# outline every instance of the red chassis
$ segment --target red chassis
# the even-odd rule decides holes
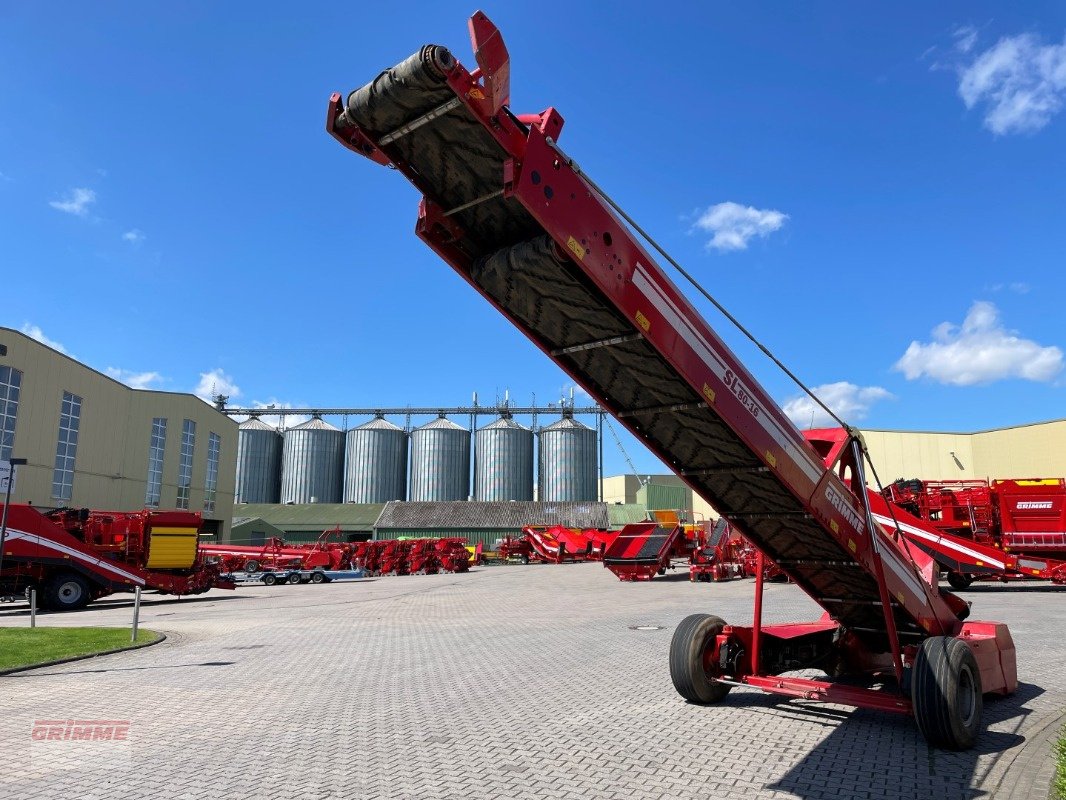
[[[824,608],[832,621],[789,629],[752,627],[749,634],[706,614],[689,616],[675,631],[670,654],[671,675],[678,693],[692,702],[715,703],[737,682],[787,694],[831,698],[823,682],[773,676],[810,665],[834,674],[888,676],[895,689],[878,692],[834,686],[832,698],[878,708],[910,709],[930,743],[949,748],[972,747],[980,728],[981,694],[1015,689],[1014,650],[1004,626],[963,622],[969,606],[936,585],[933,560],[899,536],[886,533],[873,518],[873,500],[850,486],[864,486],[861,441],[847,434],[837,441],[809,443],[644,248],[608,199],[557,144],[564,118],[552,107],[536,115],[515,115],[508,109],[510,60],[497,28],[479,11],[469,21],[478,68],[469,72],[445,47],[429,45],[344,98],[335,93],[330,100],[325,128],[341,145],[377,163],[394,167],[422,192],[416,234],[518,328]],[[756,619],[761,619],[761,592],[756,595]]]

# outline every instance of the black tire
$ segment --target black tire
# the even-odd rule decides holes
[[[983,700],[980,673],[976,660],[969,646],[960,639],[952,637],[930,637],[920,644],[913,668],[911,679],[914,716],[923,735],[930,745],[949,750],[965,750],[973,747],[980,729]]]
[[[956,590],[964,590],[971,586],[974,581],[974,576],[960,573],[953,571],[949,571],[947,578],[949,585]]]
[[[92,599],[89,583],[85,578],[75,572],[59,572],[47,579],[43,584],[40,599],[42,607],[56,611],[69,611],[84,608]]]
[[[244,567],[244,571],[248,573],[255,573],[259,571],[260,567],[260,562],[254,559],[252,559],[245,562]]]
[[[715,616],[704,614],[694,614],[685,618],[676,628],[671,642],[669,660],[671,677],[675,688],[681,696],[691,703],[702,704],[712,704],[721,701],[728,693],[732,686],[714,681],[704,669],[703,662],[704,651],[727,623]]]
[[[530,558],[528,554],[522,554],[519,559],[522,565],[527,565],[530,563]]]
[[[299,584],[301,581],[301,575],[297,572],[293,572],[288,575],[287,582],[292,585]]]
[[[262,576],[262,581],[264,585],[269,586],[273,586],[277,581],[277,577],[272,573],[267,573]]]
[[[326,580],[326,574],[317,571],[312,573],[311,578],[311,582],[317,584],[324,583]]]

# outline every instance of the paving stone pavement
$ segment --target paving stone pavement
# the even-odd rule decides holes
[[[0,798],[349,798],[922,798],[1040,797],[1040,789],[1018,793],[1035,770],[1008,768],[1035,760],[1021,746],[1066,709],[1062,680],[1066,638],[1066,591],[1041,584],[971,588],[976,617],[1006,621],[1016,639],[1021,687],[1014,697],[985,701],[986,729],[974,751],[951,754],[927,748],[911,718],[782,699],[736,688],[719,707],[688,706],[674,693],[666,664],[672,628],[688,613],[707,611],[740,625],[752,622],[751,581],[691,585],[679,572],[648,584],[622,584],[598,565],[590,565],[487,567],[462,575],[396,577],[321,586],[250,587],[177,600],[146,596],[141,624],[169,635],[160,646],[0,677]],[[80,744],[32,740],[31,727],[38,720],[129,719],[129,741]],[[767,591],[767,621],[814,619],[818,608],[793,586],[769,585]],[[129,624],[129,601],[103,601],[78,614],[40,616],[41,625]],[[27,625],[23,608],[0,608],[0,625]]]

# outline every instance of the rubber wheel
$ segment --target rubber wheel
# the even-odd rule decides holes
[[[79,574],[71,572],[60,572],[47,579],[42,587],[41,598],[42,607],[57,611],[65,611],[76,610],[84,607],[90,602],[92,598],[88,581]]]
[[[521,564],[526,565],[530,564],[530,558],[528,555],[524,554],[520,556],[520,560]]]
[[[973,576],[951,571],[947,575],[948,582],[951,587],[957,590],[964,590],[971,586],[974,581]]]
[[[244,571],[248,573],[255,573],[259,571],[260,567],[260,563],[256,560],[252,559],[245,562],[244,567]]]
[[[311,582],[317,584],[325,583],[326,577],[323,573],[319,572],[314,572],[311,577]]]
[[[703,657],[706,648],[721,631],[726,623],[718,617],[705,614],[694,614],[685,618],[676,628],[671,642],[669,661],[671,678],[678,693],[690,703],[711,704],[721,701],[728,693],[732,686],[714,681],[704,669]]]
[[[272,586],[276,583],[277,579],[275,575],[271,573],[263,574],[262,580],[263,584],[267,586]]]
[[[299,584],[301,581],[301,577],[299,573],[293,572],[288,576],[287,581],[291,585]]]
[[[976,660],[969,646],[959,639],[952,637],[930,637],[920,644],[914,664],[911,679],[914,716],[923,735],[930,745],[949,750],[966,750],[974,745],[980,728],[983,700],[980,673]]]

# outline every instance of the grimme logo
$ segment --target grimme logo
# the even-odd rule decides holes
[[[865,524],[861,517],[857,514],[844,497],[837,492],[831,485],[827,485],[825,494],[830,503],[855,529],[858,533],[863,534],[865,530]]]
[[[1052,501],[1019,501],[1016,505],[1016,510],[1037,510],[1052,509]]]
[[[74,741],[127,741],[131,720],[94,720],[90,719],[72,720],[34,720],[31,729],[31,738],[34,742],[55,741],[69,742]]]

